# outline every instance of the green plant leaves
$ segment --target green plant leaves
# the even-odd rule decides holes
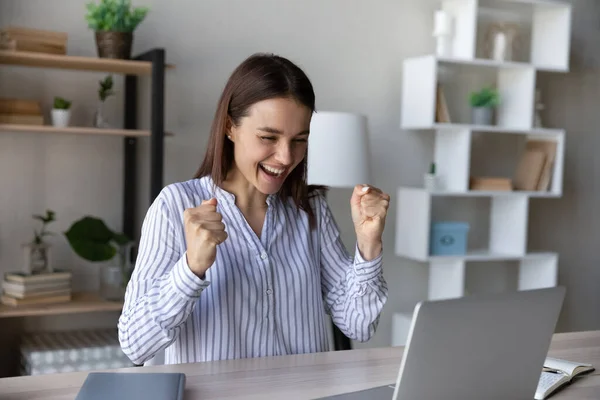
[[[69,101],[63,98],[59,97],[54,97],[54,101],[53,106],[54,109],[61,109],[66,110],[70,108],[72,103]]]
[[[64,232],[66,237],[76,254],[85,259],[94,262],[107,261],[113,258],[117,254],[117,249],[112,243],[119,245],[123,245],[131,242],[125,235],[111,231],[102,220],[91,216],[86,216],[72,224],[68,231]]]
[[[86,4],[87,12],[85,16],[89,28],[95,31],[106,31],[129,32],[133,32],[144,19],[149,11],[149,7],[133,7],[130,0],[100,0],[99,4],[91,3]]]
[[[112,75],[108,75],[104,80],[99,81],[99,87],[98,91],[99,97],[101,101],[105,101],[108,97],[114,94],[114,91],[112,90],[113,86],[113,80]]]
[[[473,107],[496,107],[500,102],[500,97],[498,92],[496,89],[489,87],[485,87],[479,91],[471,93],[470,98],[470,105]]]

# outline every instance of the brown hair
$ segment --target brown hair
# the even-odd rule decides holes
[[[249,107],[254,103],[271,98],[284,97],[291,97],[314,112],[315,108],[315,97],[312,85],[309,79],[301,69],[286,58],[271,54],[258,53],[252,55],[245,60],[234,70],[227,83],[219,100],[212,126],[209,140],[204,159],[194,178],[210,176],[216,185],[220,186],[225,179],[232,166],[234,158],[234,152],[233,143],[226,139],[228,124],[238,125],[243,117],[247,115]],[[281,198],[292,198],[297,207],[307,212],[311,226],[314,227],[314,213],[309,204],[309,197],[319,190],[326,190],[321,186],[309,186],[306,182],[307,171],[306,156],[289,175],[278,193]]]

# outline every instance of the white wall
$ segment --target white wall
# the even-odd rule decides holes
[[[369,117],[374,184],[394,195],[398,185],[417,185],[430,160],[431,139],[399,130],[402,60],[407,57],[432,52],[431,17],[436,2],[419,0],[381,0],[370,2],[355,0],[307,0],[299,1],[259,0],[251,2],[240,0],[179,0],[167,1],[137,0],[135,4],[147,4],[153,9],[136,34],[134,52],[141,52],[151,47],[165,47],[168,61],[177,66],[167,77],[166,126],[177,135],[167,143],[165,183],[189,179],[201,160],[216,102],[228,76],[235,66],[254,51],[269,51],[288,57],[304,68],[315,86],[318,110],[339,110],[363,113]],[[32,228],[30,215],[49,207],[56,211],[59,221],[52,228],[63,232],[72,221],[86,213],[100,216],[115,229],[120,229],[122,189],[122,142],[121,138],[49,136],[22,134],[1,134],[0,142],[0,270],[16,269],[20,260],[19,243],[28,239]],[[93,112],[96,83],[104,74],[12,68],[3,66],[0,70],[1,95],[40,96],[48,105],[53,95],[72,97],[79,121],[89,121]],[[61,30],[69,33],[69,54],[95,55],[93,36],[83,20],[85,1],[63,0],[1,0],[0,5],[0,23]],[[392,312],[409,309],[425,295],[427,273],[423,266],[395,257],[393,251],[395,206],[392,202],[385,235],[385,272],[391,295],[376,336],[367,346],[390,345]],[[93,288],[96,284],[96,269],[73,256],[62,237],[55,237],[57,262],[74,268],[77,288]],[[329,198],[348,245],[354,244],[349,211],[350,190],[332,190]],[[139,223],[148,205],[147,171],[141,170]],[[115,119],[121,119],[122,97],[111,99]],[[141,169],[147,165],[147,141],[140,140]],[[593,245],[585,258],[576,257],[573,249],[570,268],[582,260],[592,260]],[[588,311],[571,308],[586,320],[593,313],[591,304]],[[582,279],[581,284],[591,289],[591,284]]]

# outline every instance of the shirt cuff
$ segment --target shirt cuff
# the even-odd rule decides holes
[[[382,273],[383,265],[382,258],[383,260],[383,249],[377,257],[370,261],[366,261],[362,256],[359,251],[358,244],[356,244],[355,249],[354,266],[354,270],[359,282],[365,283],[366,282],[374,279]]]
[[[209,286],[210,282],[202,279],[193,273],[188,264],[186,254],[185,252],[180,259],[174,266],[171,275],[171,282],[176,291],[181,295],[188,298],[198,298],[204,289]]]

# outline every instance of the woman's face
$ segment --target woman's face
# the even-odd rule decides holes
[[[230,132],[231,139],[234,143],[234,155],[235,165],[243,177],[263,194],[273,194],[278,192],[289,173],[299,164],[306,155],[309,130],[312,113],[310,109],[292,99],[286,98],[276,98],[258,102],[251,106],[246,117],[242,118],[238,126],[233,126]]]

